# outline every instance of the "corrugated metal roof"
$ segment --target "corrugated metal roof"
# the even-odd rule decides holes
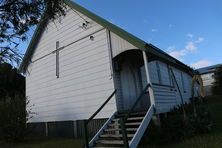
[[[222,64],[218,64],[210,66],[197,69],[197,70],[200,74],[209,73],[215,72],[216,68],[220,67],[221,65],[222,67]]]

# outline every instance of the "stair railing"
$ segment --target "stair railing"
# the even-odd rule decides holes
[[[120,121],[121,129],[123,138],[124,146],[125,148],[129,148],[129,143],[127,135],[126,128],[125,124],[130,115],[138,104],[140,100],[141,100],[143,96],[147,91],[147,89],[152,85],[148,84],[147,84],[143,91],[142,91],[134,104],[130,109],[131,110],[128,110],[126,115],[121,118]]]
[[[116,93],[117,89],[116,88],[113,92],[107,99],[97,110],[89,119],[85,120],[84,121],[84,133],[85,147],[88,148],[89,148],[89,143],[88,128],[88,124],[92,119],[93,121],[93,119],[104,107],[111,99],[114,95]]]

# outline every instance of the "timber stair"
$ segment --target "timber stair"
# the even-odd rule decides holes
[[[112,120],[108,125],[106,129],[104,129],[102,133],[96,141],[94,141],[93,148],[120,148],[124,147],[124,144],[122,132],[120,121],[120,118],[125,116],[127,114],[123,113],[116,113],[115,117]],[[130,142],[134,136],[144,117],[146,113],[147,112],[139,112],[135,113],[131,113],[125,124],[126,128],[127,138],[128,136],[128,141]]]

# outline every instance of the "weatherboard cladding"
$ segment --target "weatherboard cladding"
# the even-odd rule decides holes
[[[36,113],[36,115],[28,121],[30,122],[64,121],[71,120],[79,120],[88,118],[108,97],[114,91],[114,86],[111,74],[109,53],[108,51],[107,32],[102,26],[93,21],[88,18],[86,18],[91,24],[88,29],[84,31],[79,26],[83,20],[75,13],[71,9],[61,21],[61,23],[57,22],[58,21],[52,22],[49,21],[47,27],[42,34],[38,44],[36,45],[36,49],[32,57],[36,62],[29,64],[26,80],[26,94],[30,102],[32,111]],[[56,78],[56,62],[55,53],[52,53],[56,45],[56,41],[60,41],[60,47],[68,44],[74,40],[78,40],[79,38],[83,39],[59,51],[60,56],[59,61],[60,66],[59,71],[60,78]],[[109,117],[116,109],[116,104],[114,97],[96,118]],[[94,40],[90,40],[89,34],[93,34]],[[48,56],[40,60],[36,60],[45,55],[48,54]]]
[[[178,89],[175,84],[173,86],[172,81],[172,77],[169,76],[169,72],[168,68],[169,66],[167,64],[160,61],[152,61],[148,63],[149,72],[150,76],[153,87],[155,98],[155,102],[157,113],[162,113],[167,112],[174,107],[180,103],[181,103],[181,99],[179,94]],[[188,74],[174,67],[173,70],[182,93],[182,94],[184,101],[188,102],[191,97],[191,85],[192,77]],[[141,73],[142,86],[143,88],[145,87],[147,83],[144,66],[143,65],[140,69]],[[182,89],[181,73],[183,74],[186,91],[184,92],[183,87]],[[157,64],[155,63],[158,63],[160,69],[158,72],[157,68]],[[158,75],[160,76],[162,81],[160,83]]]
[[[193,70],[181,62],[170,56],[166,53],[151,44],[149,44],[140,39],[133,35],[107,21],[91,12],[77,4],[72,1],[68,0],[64,0],[64,1],[68,6],[77,11],[81,13],[99,24],[104,27],[111,31],[117,35],[124,39],[130,43],[134,46],[141,50],[143,50],[155,55],[171,63],[181,67],[182,68],[189,71],[191,70]],[[29,45],[25,55],[22,62],[20,66],[20,71],[25,72],[26,72],[27,67],[31,61],[30,61],[36,48],[36,44],[38,43],[40,37],[43,32],[48,20],[44,19],[42,19],[37,27],[37,28]]]
[[[76,120],[86,119],[95,111],[114,89],[110,57],[108,50],[109,50],[109,43],[107,35],[107,31],[104,26],[96,22],[95,19],[90,18],[78,12],[78,16],[74,11],[70,10],[65,17],[62,18],[62,23],[57,20],[54,22],[49,21],[45,22],[48,25],[42,30],[41,35],[38,34],[33,36],[38,36],[38,42],[32,41],[26,54],[30,54],[32,51],[32,61],[37,61],[28,65],[28,70],[31,75],[27,74],[27,80],[26,78],[27,88],[27,94],[31,99],[31,104],[35,104],[33,111],[38,113],[36,117],[30,120],[32,122],[51,121]],[[154,87],[155,91],[156,103],[158,111],[161,112],[169,111],[176,102],[175,95],[179,95],[176,93],[171,91],[169,86],[163,86],[170,82],[168,76],[169,72],[166,63],[159,61],[149,62],[149,70],[151,79],[153,83],[160,83],[157,72],[156,62],[159,66],[162,86],[160,85]],[[137,49],[140,48],[133,43],[128,41],[128,37],[122,37],[114,30],[111,31],[111,40],[113,55],[114,57],[127,49]],[[60,41],[60,47],[65,46],[76,40],[79,41],[59,51],[60,55],[60,77],[58,80],[55,75],[55,66],[56,62],[54,53],[56,41]],[[117,94],[116,99],[112,99],[110,103],[98,117],[108,117],[115,109],[116,105],[121,107],[120,94]],[[79,15],[90,22],[90,25],[87,31],[83,31],[78,25],[84,22],[84,21]],[[94,37],[93,42],[89,38],[91,33]],[[146,78],[142,78],[143,83],[146,82]],[[48,58],[41,58],[46,54]],[[118,73],[113,76],[119,78]],[[177,77],[179,82],[180,76],[180,73]],[[162,54],[162,51],[156,50]],[[27,61],[27,56],[24,57]],[[116,81],[120,81],[118,78]]]

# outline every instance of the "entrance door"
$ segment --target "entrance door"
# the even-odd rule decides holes
[[[135,102],[141,90],[140,91],[140,87],[138,69],[128,62],[124,62],[122,65],[121,71],[120,74],[121,84],[122,92],[122,96],[123,110],[126,110],[130,109]]]

